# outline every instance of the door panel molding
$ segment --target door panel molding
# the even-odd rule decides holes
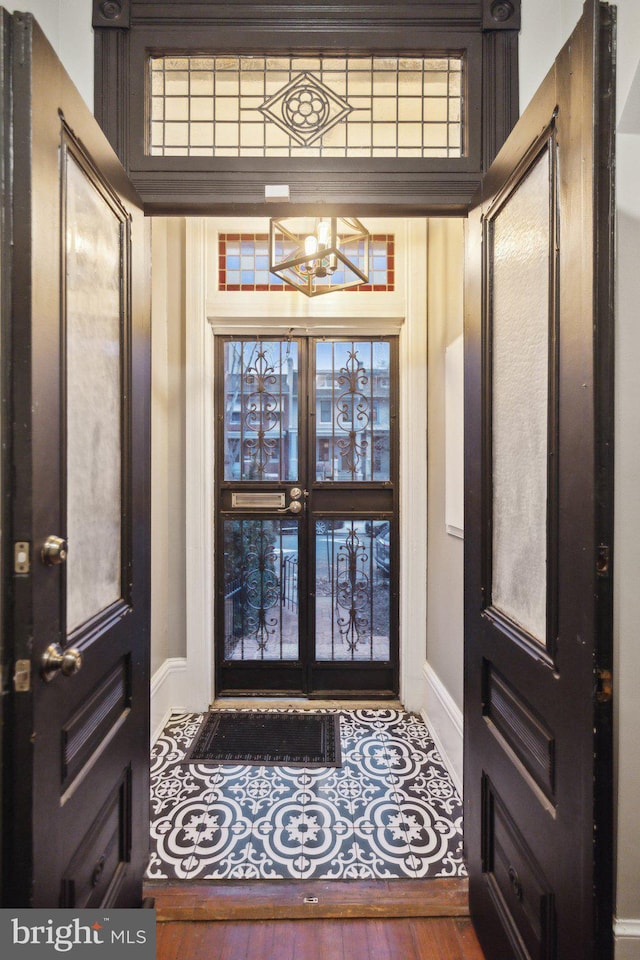
[[[587,0],[582,18],[486,176],[468,227],[465,335],[465,575],[465,840],[470,878],[470,909],[485,953],[511,959],[524,956],[606,958],[612,956],[613,825],[612,704],[609,694],[598,695],[598,669],[611,670],[612,645],[611,574],[613,415],[613,103],[613,14],[609,5]],[[548,392],[548,468],[547,555],[550,561],[547,595],[547,649],[491,608],[490,559],[487,549],[491,527],[491,280],[486,245],[493,210],[546,143],[552,151],[552,174],[548,199],[551,222],[549,269],[549,369],[538,376]],[[537,864],[536,903],[552,896],[556,921],[537,922],[538,933],[529,944],[531,910],[526,917],[520,907],[526,895],[518,884],[502,882],[498,898],[486,847],[495,824],[486,814],[497,796],[520,836],[511,853],[516,859],[528,850]],[[516,252],[519,238],[515,229],[510,238]]]
[[[12,639],[5,661],[28,659],[31,664],[30,686],[6,696],[3,800],[7,821],[4,865],[6,904],[57,908],[67,895],[66,880],[88,879],[84,844],[118,776],[127,799],[111,805],[121,823],[112,834],[125,838],[107,853],[105,845],[96,858],[105,857],[92,895],[95,906],[139,906],[142,900],[142,879],[148,853],[149,537],[149,474],[148,469],[150,374],[147,234],[139,199],[99,128],[31,15],[14,13],[3,53],[11,61],[13,105],[12,130],[13,172],[10,195],[15,225],[11,266],[11,313],[3,315],[3,330],[10,330],[12,352],[1,357],[10,375],[11,432],[9,448],[13,481],[10,488],[8,538],[30,544],[30,567],[7,575],[4,635]],[[84,176],[79,182],[96,191],[116,215],[113,224],[108,217],[111,258],[113,335],[110,340],[96,333],[96,324],[87,323],[84,334],[99,356],[119,341],[112,429],[121,432],[123,476],[114,480],[121,493],[112,528],[125,539],[122,560],[115,560],[114,588],[92,609],[82,611],[74,638],[83,647],[82,669],[47,681],[42,672],[43,655],[51,643],[68,646],[65,626],[67,598],[64,563],[44,565],[41,546],[52,536],[65,538],[66,469],[64,415],[66,371],[64,367],[65,201],[61,146]],[[79,203],[88,222],[76,245],[88,255],[78,275],[83,292],[99,269],[99,250],[92,249],[91,210]],[[114,680],[114,671],[126,661],[132,668]],[[81,450],[76,470],[89,470]],[[92,435],[92,454],[100,440]]]

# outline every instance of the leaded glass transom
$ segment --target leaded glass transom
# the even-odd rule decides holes
[[[218,271],[218,290],[228,292],[260,292],[295,291],[294,287],[284,283],[277,275],[269,272],[269,238],[267,234],[221,233],[218,237],[219,266]],[[347,292],[393,292],[395,287],[394,235],[376,234],[370,238],[368,271],[363,258],[353,257],[369,278],[369,283],[347,288]],[[343,283],[343,272],[337,271],[326,281],[335,284]]]
[[[158,156],[369,157],[460,157],[463,153],[462,120],[462,58],[334,57],[162,56],[149,58],[150,118],[147,153]]]

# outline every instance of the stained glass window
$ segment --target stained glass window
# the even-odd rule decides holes
[[[149,59],[149,92],[150,114],[147,153],[154,156],[371,157],[462,157],[463,58],[345,57],[162,56]]]
[[[230,292],[236,291],[274,292],[294,289],[269,271],[269,239],[267,234],[244,234],[220,233],[218,240],[218,254],[219,290]],[[376,234],[371,237],[369,248],[369,283],[350,288],[348,292],[392,292],[395,288],[395,247],[393,235]],[[342,271],[336,271],[328,281],[334,284],[342,283]],[[364,268],[364,263],[357,264]]]

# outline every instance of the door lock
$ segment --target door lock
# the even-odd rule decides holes
[[[45,541],[42,548],[41,555],[43,563],[48,566],[60,565],[66,561],[68,549],[66,541],[58,536],[50,535]]]

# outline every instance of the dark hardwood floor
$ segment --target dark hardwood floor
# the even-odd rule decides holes
[[[230,921],[179,921],[158,923],[156,960],[485,960],[470,922],[462,918],[403,918],[399,919],[350,919]]]

